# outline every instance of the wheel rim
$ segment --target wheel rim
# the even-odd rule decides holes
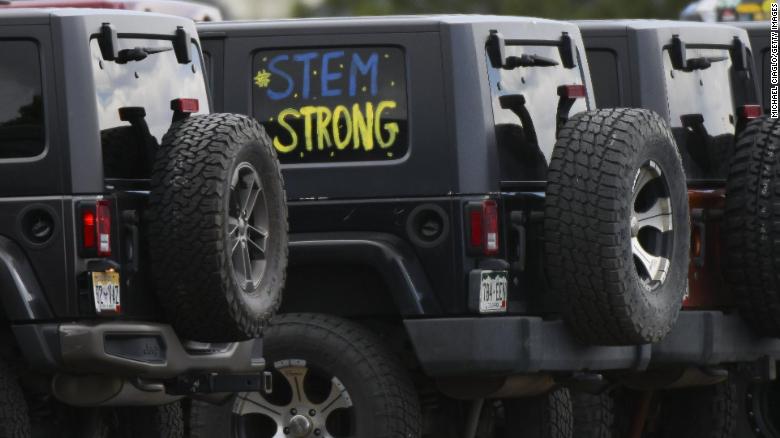
[[[354,419],[352,415],[352,399],[349,393],[338,377],[310,368],[305,361],[300,360],[278,361],[273,373],[274,381],[283,380],[283,385],[274,385],[273,392],[268,394],[257,392],[239,394],[233,407],[234,425],[234,436],[241,438],[249,437],[258,438],[333,438],[353,436],[354,430]]]
[[[666,278],[669,269],[673,240],[673,214],[669,188],[666,178],[660,167],[657,163],[651,160],[647,162],[639,168],[635,176],[632,192],[632,205],[630,222],[631,236],[631,247],[637,274],[647,289],[654,289],[662,285]]]
[[[269,216],[265,195],[259,174],[250,163],[245,162],[238,165],[234,171],[231,180],[228,221],[228,233],[234,277],[238,285],[246,292],[254,291],[258,286],[264,275],[266,266],[266,251],[268,236]]]

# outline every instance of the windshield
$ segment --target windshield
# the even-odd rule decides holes
[[[171,107],[171,100],[182,98],[198,99],[200,113],[209,113],[210,109],[199,49],[195,44],[191,45],[191,64],[179,64],[169,40],[147,39],[118,39],[121,58],[116,61],[103,60],[97,39],[90,42],[95,82],[99,122],[104,158],[104,168],[107,178],[148,178],[150,160],[163,137],[170,127],[174,113]]]
[[[573,68],[564,67],[558,45],[539,46],[516,45],[506,47],[507,58],[522,59],[536,59],[535,65],[521,66],[512,69],[492,68],[488,57],[488,71],[497,141],[503,181],[542,181],[546,179],[546,172],[556,140],[558,106],[562,103],[558,93],[559,87],[565,85],[584,85],[580,62]],[[571,115],[588,110],[586,99],[580,98],[574,101],[567,115]],[[507,99],[511,96],[523,96],[512,100],[513,104]]]
[[[680,70],[673,67],[670,51],[666,51],[664,58],[670,118],[670,122],[679,147],[688,179],[721,179],[726,177],[728,163],[733,147],[735,129],[734,98],[731,79],[732,63],[729,50],[724,48],[689,48],[685,51],[689,66],[693,60],[708,60],[709,67]]]

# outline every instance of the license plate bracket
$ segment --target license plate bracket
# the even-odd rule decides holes
[[[508,272],[501,270],[496,271],[492,270],[475,270],[470,273],[470,300],[472,309],[481,314],[506,313],[508,306]]]
[[[95,309],[98,314],[117,314],[121,313],[120,277],[118,272],[114,271],[109,271],[105,272],[90,272]]]

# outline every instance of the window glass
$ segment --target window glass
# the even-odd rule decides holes
[[[540,57],[555,65],[542,65],[519,67],[513,69],[493,68],[488,58],[488,72],[501,171],[503,181],[541,181],[546,179],[546,172],[556,140],[558,107],[564,104],[564,99],[558,96],[559,87],[565,85],[584,85],[581,64],[574,68],[564,68],[558,46],[533,46],[507,45],[506,50],[507,57],[521,57],[525,55]],[[588,110],[586,99],[580,98],[574,100],[567,114],[571,115]]]
[[[729,50],[724,48],[695,48],[687,47],[686,54],[688,61],[697,58],[710,60],[710,67],[700,69],[675,70],[672,63],[670,51],[666,50],[664,61],[671,126],[676,137],[688,179],[721,179],[726,177],[730,156],[732,152],[735,128],[733,84],[731,76],[732,64]]]
[[[192,45],[191,54],[192,62],[188,64],[178,64],[171,40],[141,39],[127,39],[119,38],[119,49],[147,48],[164,51],[149,54],[145,59],[123,63],[103,60],[97,39],[92,39],[91,44],[98,108],[100,131],[117,127],[129,126],[130,122],[120,120],[120,108],[142,107],[145,113],[144,119],[152,136],[159,142],[170,127],[173,114],[170,105],[171,100],[182,98],[194,98],[199,100],[199,113],[209,113],[209,106],[200,53],[196,45]]]
[[[621,85],[619,78],[617,58],[617,54],[612,50],[600,49],[586,49],[591,75],[595,100],[598,108],[615,108],[623,106],[621,96]]]
[[[255,55],[252,83],[253,95],[253,115],[268,131],[281,162],[287,164],[325,162],[395,160],[405,156],[409,148],[407,114],[405,53],[400,49],[392,47],[371,47],[345,48],[261,51]]]
[[[214,85],[213,66],[212,61],[213,63],[213,57],[209,52],[203,51],[204,63],[206,71],[206,78],[208,85],[213,97]]]
[[[3,55],[4,62],[0,66],[0,159],[31,157],[41,154],[45,147],[45,135],[39,50],[37,44],[31,41],[0,41],[0,51]]]

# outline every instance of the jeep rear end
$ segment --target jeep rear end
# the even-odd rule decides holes
[[[184,394],[258,388],[263,367],[262,340],[215,343],[193,342],[173,330],[169,312],[162,310],[151,276],[146,212],[150,188],[149,179],[155,153],[172,123],[211,112],[197,35],[191,21],[149,14],[75,10],[28,10],[0,11],[0,46],[7,62],[0,69],[0,89],[9,108],[0,117],[0,230],[0,278],[3,314],[30,369],[53,378],[52,391],[57,398],[71,405],[155,405],[180,399]]]

